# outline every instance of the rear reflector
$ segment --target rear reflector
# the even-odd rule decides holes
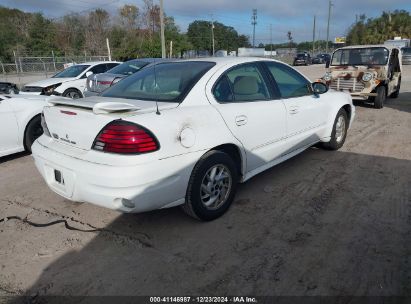
[[[95,139],[92,149],[104,152],[123,154],[139,154],[157,151],[159,148],[158,142],[154,135],[148,130],[136,124],[119,120],[116,120],[105,126]]]
[[[69,115],[77,115],[77,113],[75,112],[63,110],[60,110],[61,113]]]

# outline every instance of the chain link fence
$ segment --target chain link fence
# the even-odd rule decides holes
[[[109,60],[108,56],[89,56],[86,54],[83,56],[54,56],[53,52],[48,56],[20,56],[14,53],[14,62],[9,62],[7,63],[0,61],[0,82],[9,82],[16,83],[20,88],[24,85],[31,82],[48,78],[60,71],[64,69],[65,65],[96,61],[105,61]]]

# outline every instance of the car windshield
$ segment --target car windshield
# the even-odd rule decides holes
[[[304,58],[308,55],[304,54],[297,54],[297,58],[300,59],[306,59]]]
[[[406,47],[408,48],[402,48],[402,54],[407,55],[411,55],[411,47]]]
[[[70,67],[69,67],[62,71],[54,75],[53,78],[63,78],[76,77],[80,75],[83,71],[87,69],[91,65],[75,65]]]
[[[384,65],[388,62],[389,52],[387,48],[381,47],[371,47],[369,48],[359,48],[341,49],[334,52],[331,65],[335,66],[344,65],[351,65],[355,66],[360,65]]]
[[[138,71],[145,66],[149,64],[149,62],[143,61],[136,61],[132,61],[126,62],[115,67],[107,71],[107,73],[118,74],[124,75],[126,76],[131,75]]]
[[[144,69],[140,72],[126,78],[105,91],[102,95],[104,97],[109,97],[133,99],[153,101],[181,102],[194,85],[215,63],[202,61],[189,61],[183,62],[162,63],[151,66]]]

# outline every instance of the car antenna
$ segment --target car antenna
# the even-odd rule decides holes
[[[157,90],[157,86],[156,71],[156,61],[154,58],[154,89]],[[156,100],[156,113],[157,115],[161,115],[161,114],[159,110],[158,102],[158,98],[154,99]]]

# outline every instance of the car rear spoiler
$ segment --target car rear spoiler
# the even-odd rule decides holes
[[[96,114],[103,114],[123,112],[133,112],[141,109],[129,103],[115,102],[95,102],[79,100],[80,99],[72,100],[64,98],[55,98],[47,100],[49,105],[54,106],[60,105],[73,107],[86,109],[90,109]]]

